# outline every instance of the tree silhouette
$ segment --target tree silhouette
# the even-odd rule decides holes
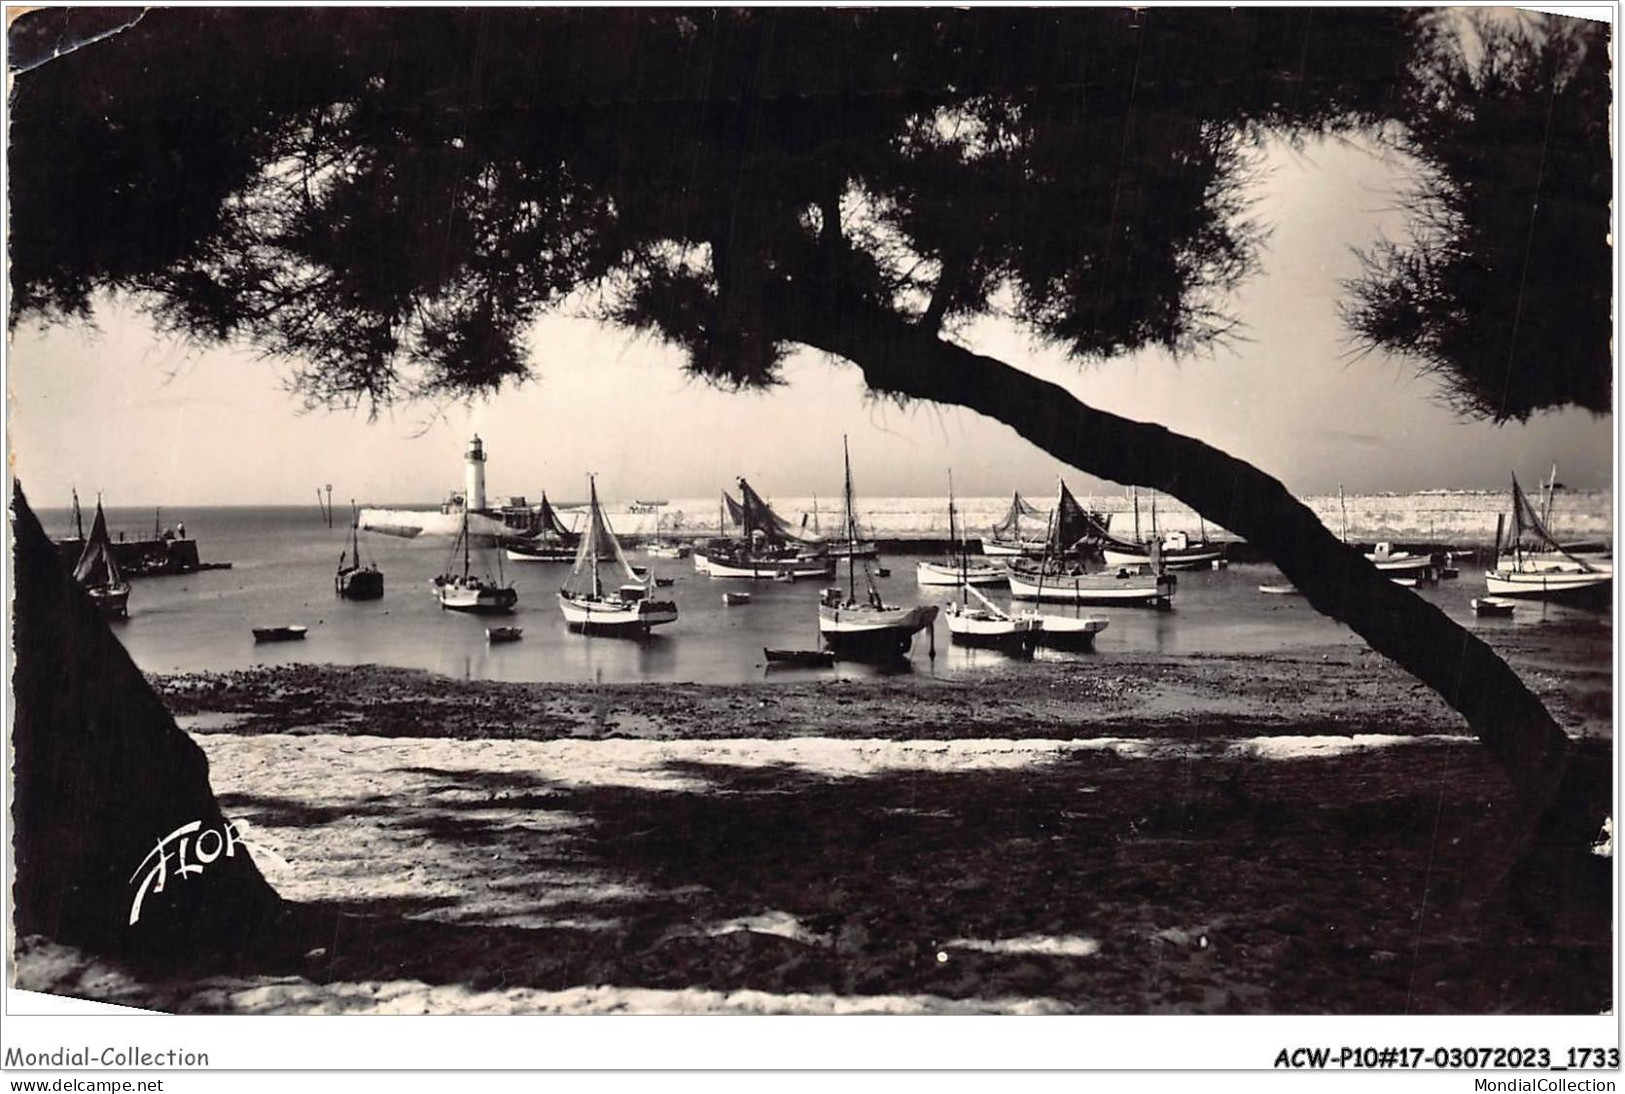
[[[1572,403],[1602,414],[1610,411],[1612,346],[1610,208],[1613,176],[1609,121],[1611,95],[1608,24],[1549,19],[1515,22],[1481,13],[1462,29],[1459,16],[1430,18],[1419,24],[1417,78],[1409,83],[1394,142],[1426,167],[1420,183],[1407,199],[1414,216],[1406,242],[1383,242],[1365,255],[1365,273],[1354,282],[1345,317],[1366,345],[1418,357],[1445,378],[1445,393],[1463,412],[1499,420],[1526,419],[1536,409]]]
[[[790,346],[807,345],[856,362],[872,392],[960,405],[998,419],[1066,463],[1104,478],[1166,490],[1262,549],[1321,611],[1342,621],[1461,710],[1533,811],[1562,799],[1569,741],[1538,700],[1489,648],[1420,599],[1383,578],[1269,475],[1197,441],[1087,407],[1060,388],[962,347],[952,333],[970,319],[1000,311],[1080,357],[1107,358],[1151,345],[1189,351],[1231,333],[1221,296],[1257,265],[1259,237],[1244,218],[1247,151],[1269,132],[1301,136],[1396,127],[1436,166],[1442,199],[1478,190],[1451,150],[1499,163],[1521,187],[1537,165],[1496,151],[1508,140],[1521,149],[1533,99],[1568,132],[1606,132],[1606,96],[1595,85],[1601,50],[1581,50],[1556,69],[1518,60],[1497,114],[1475,114],[1471,139],[1452,141],[1459,108],[1441,104],[1430,80],[1459,85],[1438,26],[1404,10],[1324,9],[637,10],[153,9],[129,29],[26,73],[13,100],[13,318],[86,316],[96,290],[121,291],[146,303],[161,326],[210,339],[241,338],[293,362],[312,402],[378,406],[403,395],[492,393],[531,365],[523,334],[541,313],[590,298],[603,319],[654,332],[685,350],[690,369],[722,384],[767,385]],[[1406,299],[1402,250],[1375,259],[1354,322],[1378,341],[1416,349],[1498,336],[1424,310],[1415,337],[1393,333]],[[1564,369],[1507,370],[1505,408],[1593,401],[1607,362],[1576,354]],[[1532,325],[1569,323],[1540,292],[1525,298],[1519,347],[1557,345]],[[1446,215],[1452,246],[1472,253],[1471,210],[1519,204],[1521,190]],[[1578,306],[1606,328],[1606,276]],[[1548,814],[1594,831],[1594,802]],[[1564,190],[1593,219],[1608,216],[1589,191]],[[1470,280],[1435,297],[1441,304],[1479,291]],[[1537,77],[1579,68],[1555,91]],[[1453,345],[1428,358],[1445,367],[1464,351]]]

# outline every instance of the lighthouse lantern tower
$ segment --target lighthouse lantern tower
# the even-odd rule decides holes
[[[485,455],[481,439],[475,434],[465,454],[465,505],[471,511],[484,511],[486,507],[485,472]]]

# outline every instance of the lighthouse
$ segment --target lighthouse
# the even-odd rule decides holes
[[[486,510],[485,471],[485,455],[482,441],[476,433],[465,454],[465,505],[469,511],[479,512]]]

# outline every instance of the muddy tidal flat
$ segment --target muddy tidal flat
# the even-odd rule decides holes
[[[1600,882],[1520,898],[1485,888],[1486,867],[1508,838],[1509,786],[1462,722],[1434,696],[1381,657],[1347,645],[1286,655],[1170,657],[1112,655],[1015,666],[968,681],[914,677],[756,685],[552,685],[464,681],[380,667],[293,666],[153,678],[161,696],[205,751],[220,804],[281,857],[260,866],[289,904],[282,935],[262,952],[164,972],[96,960],[44,941],[21,940],[17,986],[167,1011],[254,1013],[1535,1013],[1596,1013],[1612,1006],[1608,860],[1598,857]],[[1500,635],[1497,645],[1579,742],[1583,763],[1611,763],[1609,643],[1532,629]]]

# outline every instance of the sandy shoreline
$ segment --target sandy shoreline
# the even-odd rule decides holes
[[[1483,870],[1505,838],[1507,785],[1455,714],[1383,659],[1345,647],[1278,657],[1091,658],[997,673],[972,683],[911,677],[818,684],[599,686],[476,683],[384,668],[301,667],[157,678],[159,691],[206,752],[220,804],[282,858],[260,864],[291,907],[282,931],[263,951],[186,970],[122,967],[33,939],[20,946],[19,985],[163,1010],[251,1013],[1031,1013],[1596,1012],[1611,1004],[1611,912],[1606,881],[1540,894],[1535,917],[1485,897]],[[1582,744],[1583,763],[1609,764],[1609,671],[1538,633],[1504,651]]]

